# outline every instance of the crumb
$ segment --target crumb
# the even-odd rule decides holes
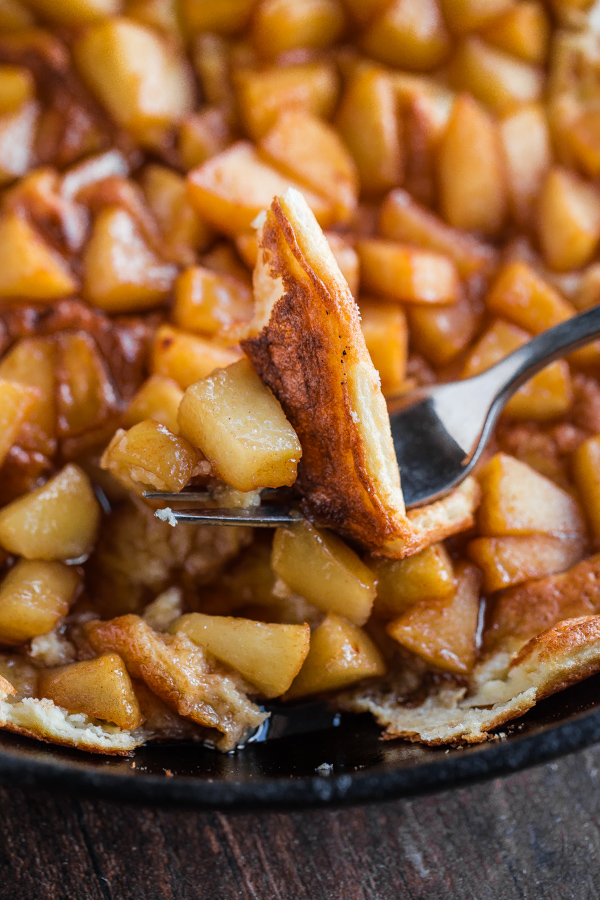
[[[357,424],[361,421],[357,413],[353,410],[351,410],[350,413],[352,420],[355,424]]]
[[[166,776],[166,777],[170,778],[173,777],[173,772],[169,769],[165,769],[164,772]]]
[[[333,771],[333,764],[324,763],[319,766],[314,770],[321,776],[329,776]]]
[[[174,528],[177,524],[177,520],[173,513],[172,509],[169,507],[165,507],[167,508],[156,510],[154,516],[161,521],[166,522]]]

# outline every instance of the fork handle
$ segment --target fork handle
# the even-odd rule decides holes
[[[486,373],[497,386],[497,395],[496,402],[502,407],[512,395],[521,385],[551,362],[585,345],[600,336],[600,304],[542,333],[517,349],[494,366]]]

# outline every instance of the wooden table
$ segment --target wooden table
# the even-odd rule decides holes
[[[12,788],[0,789],[0,900],[205,900],[431,900],[594,900],[600,896],[600,745],[550,764],[495,781],[418,799],[345,809],[253,814],[200,813],[188,810],[155,810]]]

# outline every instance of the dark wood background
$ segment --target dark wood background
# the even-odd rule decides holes
[[[311,810],[291,813],[231,814],[141,808],[11,787],[0,789],[0,900],[191,900],[438,900],[593,900],[600,897],[600,745],[561,760],[503,779],[418,799],[336,810]]]

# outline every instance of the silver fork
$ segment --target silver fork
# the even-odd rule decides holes
[[[600,305],[566,321],[534,338],[491,368],[470,379],[422,388],[392,400],[389,405],[392,436],[402,479],[403,492],[407,508],[417,507],[438,500],[456,487],[469,473],[480,458],[500,413],[508,400],[523,383],[548,364],[600,336]],[[264,505],[248,509],[176,509],[171,512],[177,521],[210,524],[273,527],[294,522],[302,515],[297,505],[287,503]],[[146,492],[148,498],[176,504],[206,500],[207,492],[184,491],[180,493]]]

